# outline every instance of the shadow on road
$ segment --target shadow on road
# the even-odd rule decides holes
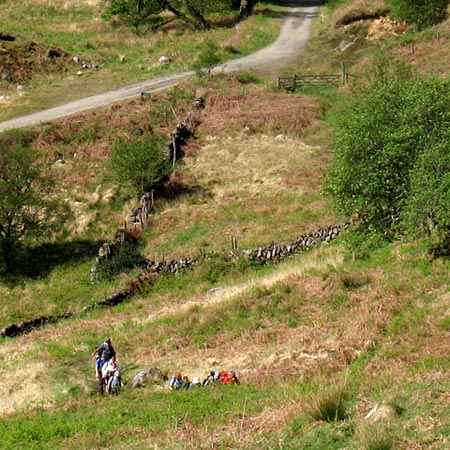
[[[319,12],[301,11],[295,11],[297,12],[293,12],[289,13],[289,17],[292,18],[307,19],[311,19],[319,16]],[[269,9],[267,9],[262,11],[258,14],[260,14],[266,17],[275,19],[279,18],[283,18],[287,16],[285,12],[276,11]]]
[[[273,0],[272,3],[285,7],[296,8],[302,7],[305,8],[310,8],[317,7],[323,4],[325,2],[322,0],[307,0],[303,1],[287,0]],[[302,19],[309,19],[317,17],[320,13],[316,12],[298,10],[295,11],[289,12],[289,17],[293,18],[291,17]],[[286,11],[275,11],[271,9],[266,9],[259,12],[259,14],[269,18],[281,18],[286,16]]]
[[[271,3],[281,6],[286,7],[317,7],[327,3],[327,0],[296,0],[298,1],[292,0],[272,0]]]

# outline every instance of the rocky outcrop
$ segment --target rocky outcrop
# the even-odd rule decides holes
[[[167,375],[163,373],[159,367],[150,367],[140,372],[133,377],[132,382],[132,387],[135,388],[140,387],[144,387],[147,382],[157,382],[164,381],[168,379]]]

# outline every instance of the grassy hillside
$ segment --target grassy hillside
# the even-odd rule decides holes
[[[260,266],[246,262],[230,263],[231,238],[237,239],[239,249],[253,248],[274,242],[286,244],[311,230],[341,222],[320,190],[332,157],[329,148],[335,116],[358,82],[355,76],[346,88],[289,94],[274,91],[274,80],[248,73],[197,80],[154,96],[153,101],[134,100],[35,129],[36,147],[76,213],[68,231],[54,242],[31,249],[21,269],[0,280],[0,326],[46,314],[74,313],[129,284],[137,275],[137,270],[109,282],[91,283],[88,275],[100,243],[111,238],[138,202],[127,188],[113,183],[105,167],[115,138],[160,132],[167,135],[195,97],[202,95],[207,99],[195,140],[190,142],[166,192],[156,197],[156,208],[140,245],[146,257],[157,260],[199,255],[200,250],[217,255],[188,272],[173,276],[160,276],[131,299],[114,308],[98,308],[14,338],[3,338],[0,344],[0,432],[4,449],[332,449],[447,449],[450,445],[450,369],[446,342],[450,334],[449,260],[429,260],[426,246],[419,241],[384,245],[362,260],[347,251],[338,239],[275,265]],[[346,59],[350,74],[362,76],[375,50],[382,46],[393,57],[406,57],[421,73],[447,77],[449,21],[427,32],[411,34],[392,28],[365,9],[368,3],[354,0],[332,10],[322,7],[307,51],[283,70],[288,74],[339,72],[339,61]],[[132,376],[149,367],[158,367],[169,376],[178,370],[190,378],[204,377],[212,370],[236,370],[241,384],[170,392],[165,382],[149,382],[142,388],[131,388]],[[125,384],[119,396],[98,396],[91,352],[108,335],[116,346]],[[344,54],[332,51],[343,41],[356,41]],[[66,157],[64,165],[53,163],[60,152]],[[379,12],[385,7],[381,1],[368,5]]]

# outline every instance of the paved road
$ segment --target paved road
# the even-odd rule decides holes
[[[299,0],[285,1],[288,6],[286,19],[282,25],[280,34],[276,41],[267,47],[251,55],[233,60],[214,69],[214,72],[232,72],[254,68],[278,65],[283,61],[291,57],[304,48],[309,36],[312,21],[316,16],[316,7],[322,3],[318,0],[303,1]],[[120,88],[116,90],[78,100],[56,107],[6,121],[0,123],[0,132],[7,129],[24,127],[65,117],[78,113],[94,109],[138,96],[142,91],[158,91],[175,85],[187,78],[196,74],[194,70],[160,77]]]

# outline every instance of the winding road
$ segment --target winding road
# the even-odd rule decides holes
[[[285,2],[287,9],[287,16],[282,25],[280,33],[276,41],[263,49],[250,55],[230,61],[215,68],[214,72],[232,72],[265,66],[279,65],[303,49],[309,37],[312,20],[317,16],[316,9],[321,4],[321,0],[291,0]],[[138,96],[141,92],[162,90],[175,85],[187,78],[195,75],[196,71],[192,70],[160,77],[130,85],[108,92],[84,98],[62,105],[5,121],[0,123],[0,132],[8,129],[25,127],[65,117],[85,111],[91,110]]]

